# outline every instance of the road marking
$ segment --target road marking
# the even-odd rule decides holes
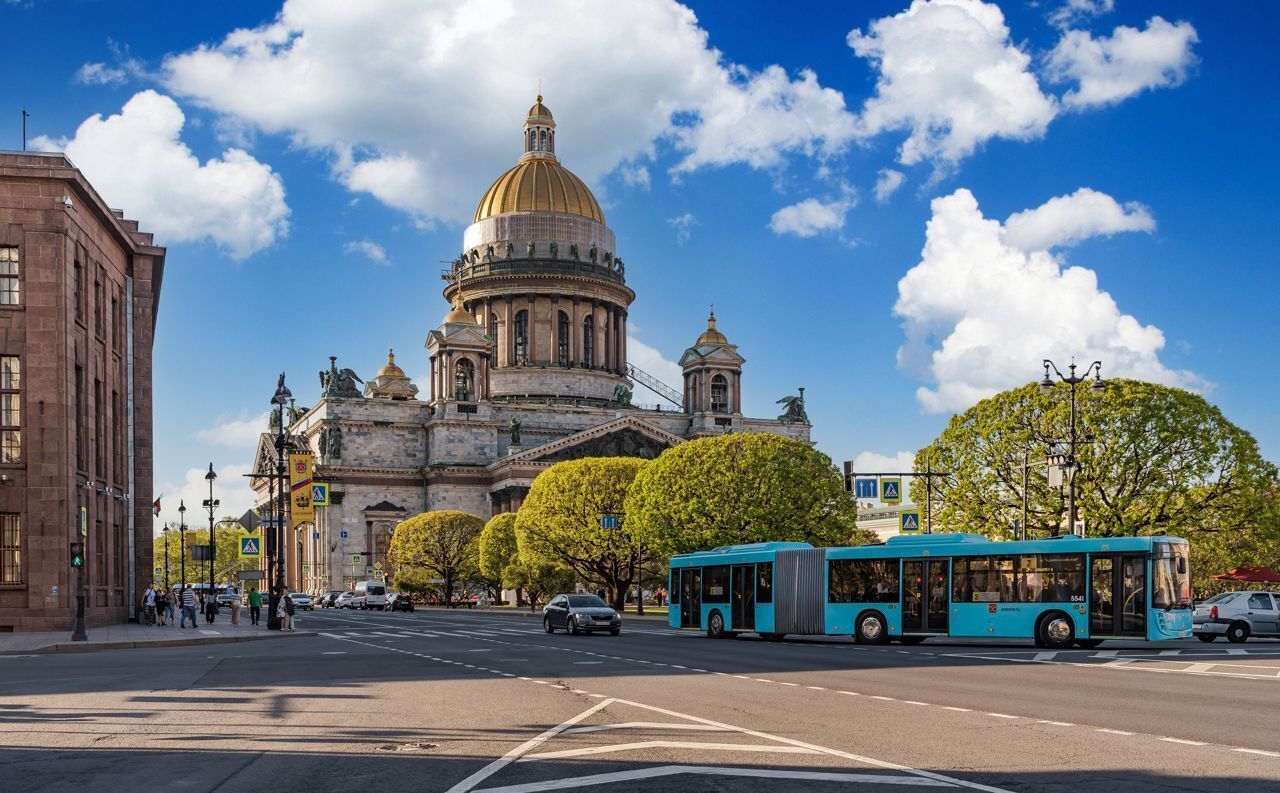
[[[1259,755],[1273,757],[1280,757],[1280,752],[1254,749],[1240,747],[1232,748],[1233,751]]]
[[[967,708],[960,707],[954,706],[941,706],[945,709],[953,711],[962,712],[972,712],[972,710]]]
[[[1157,654],[1160,656],[1177,656],[1181,654],[1181,650],[1175,649],[1165,649],[1167,650],[1162,650]]]
[[[922,702],[918,701],[906,700],[902,700],[903,703],[908,704],[920,706],[929,706],[929,703]]]
[[[1226,653],[1230,655],[1245,655],[1249,653],[1243,649],[1231,648],[1226,650]]]
[[[1105,728],[1095,728],[1095,731],[1105,733],[1126,736],[1132,736],[1136,734],[1134,732]]]
[[[1040,719],[1042,720],[1038,720],[1039,723],[1056,726],[1067,727],[1077,726],[1075,724],[1071,723]]]
[[[733,731],[721,727],[698,724],[691,724],[660,722],[637,721],[620,723],[591,725],[582,727],[577,727],[566,730],[565,734],[587,733],[621,729],[649,729],[654,728],[699,731],[732,732]]]
[[[868,695],[870,698],[885,701],[896,701],[894,698],[880,695]]]
[[[1113,658],[1118,655],[1119,651],[1115,650],[1103,650],[1089,657],[1096,658]]]
[[[555,751],[523,756],[518,762],[524,763],[534,761],[589,756],[618,752],[656,748],[695,749],[758,753],[823,754],[817,750],[800,747],[754,744],[710,743],[682,741],[655,740]]]
[[[321,654],[326,655],[340,655],[347,653],[344,651],[326,651]]]
[[[1184,739],[1169,737],[1160,737],[1159,740],[1166,742],[1196,746],[1203,746],[1208,745],[1204,742],[1202,742]]]
[[[575,661],[573,665],[598,665],[604,662],[598,661]]]
[[[779,684],[784,686],[795,687],[799,687],[800,684],[792,682],[781,681]]]
[[[1047,652],[1040,652],[1035,655],[1033,660],[1040,661],[1046,661],[1054,659],[1057,655],[1057,651],[1049,651]]]
[[[1020,718],[1019,716],[999,713],[993,712],[989,712],[985,715],[1001,718],[1008,719],[1016,719]]]
[[[1191,673],[1201,673],[1210,671],[1215,665],[1210,663],[1194,663],[1189,665],[1181,671]]]
[[[810,686],[808,685],[804,687],[810,690],[821,691],[827,690],[825,688],[818,686]]]
[[[657,778],[679,775],[726,776],[814,781],[846,782],[853,784],[917,785],[935,787],[953,787],[951,783],[929,779],[862,773],[801,771],[731,767],[669,765],[660,767],[589,775],[562,780],[513,785],[477,790],[473,793],[531,793]],[[979,790],[999,790],[978,786]]]

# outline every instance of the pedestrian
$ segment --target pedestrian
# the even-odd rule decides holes
[[[175,626],[177,623],[177,610],[180,599],[180,593],[176,585],[172,590],[166,593],[165,602],[166,623],[170,626]]]
[[[156,602],[155,606],[156,610],[157,624],[162,627],[166,624],[166,620],[168,605],[168,596],[166,590],[157,588],[156,593]]]
[[[156,602],[156,592],[154,583],[149,583],[143,594],[144,618],[144,624],[148,626],[154,625],[157,621]]]
[[[231,625],[239,625],[239,617],[242,606],[242,601],[240,592],[238,587],[232,584],[227,587],[227,594],[231,596]]]
[[[279,591],[280,598],[277,609],[277,615],[281,621],[281,631],[293,631],[293,616],[295,608],[291,598],[287,596],[287,588],[281,587]]]
[[[194,590],[189,586],[182,590],[181,597],[181,602],[182,614],[179,625],[180,628],[185,628],[188,619],[192,628],[196,628],[196,612],[198,601]]]
[[[217,615],[219,606],[216,593],[211,589],[206,595],[204,606],[206,621],[209,624],[213,624]]]
[[[255,588],[250,589],[248,596],[249,611],[252,625],[260,625],[260,620],[262,597],[261,593]]]

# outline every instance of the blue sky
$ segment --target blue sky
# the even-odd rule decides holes
[[[1106,374],[1144,377],[1200,390],[1258,439],[1267,458],[1280,459],[1276,366],[1262,359],[1279,336],[1275,147],[1280,129],[1274,48],[1266,38],[1280,15],[1270,3],[1237,8],[1198,3],[1073,0],[991,4],[970,0],[906,3],[489,3],[316,4],[0,2],[13,78],[0,82],[1,148],[19,147],[19,108],[28,108],[34,148],[65,148],[104,195],[170,247],[155,352],[156,489],[171,513],[179,496],[198,500],[208,461],[223,471],[224,503],[243,509],[254,434],[282,369],[302,404],[314,402],[327,355],[369,377],[393,345],[410,376],[426,373],[425,335],[447,311],[439,279],[484,188],[519,156],[519,128],[539,82],[558,123],[560,156],[600,197],[637,296],[630,315],[633,361],[664,376],[701,330],[712,301],[723,330],[745,355],[744,411],[774,416],[776,399],[804,385],[817,445],[834,459],[880,465],[931,440],[951,415],[982,396],[1038,377],[1040,357],[1103,359]]]

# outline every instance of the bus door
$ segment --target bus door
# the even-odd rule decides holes
[[[1133,635],[1144,636],[1146,632],[1145,616],[1146,612],[1145,584],[1146,556],[1129,554],[1101,555],[1095,554],[1091,556],[1090,579],[1089,627],[1091,635]]]
[[[683,568],[681,572],[681,578],[680,627],[685,628],[691,627],[696,628],[701,628],[701,568]]]
[[[950,595],[949,573],[950,563],[949,559],[904,559],[901,580],[901,603],[904,634],[948,634]]]
[[[755,630],[755,565],[736,565],[731,568],[731,627],[735,630]]]

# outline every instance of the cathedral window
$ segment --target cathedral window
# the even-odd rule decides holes
[[[711,411],[721,413],[728,412],[728,385],[727,380],[723,375],[717,374],[712,378],[711,385]]]
[[[546,130],[541,130],[539,133],[539,150],[545,151],[547,147],[546,134]]]
[[[559,366],[567,366],[570,360],[569,347],[570,321],[567,313],[561,311],[558,313],[557,332],[557,358]]]
[[[515,361],[517,365],[524,365],[528,363],[528,313],[525,309],[516,313],[514,324]]]
[[[488,329],[489,335],[496,340],[498,335],[498,319],[496,313],[491,313],[489,318]]]
[[[592,316],[587,316],[583,322],[583,344],[582,365],[589,368],[593,366],[594,330],[594,322]]]
[[[469,359],[464,358],[459,360],[455,366],[454,380],[455,384],[455,399],[459,401],[472,401],[474,393],[474,367]]]

